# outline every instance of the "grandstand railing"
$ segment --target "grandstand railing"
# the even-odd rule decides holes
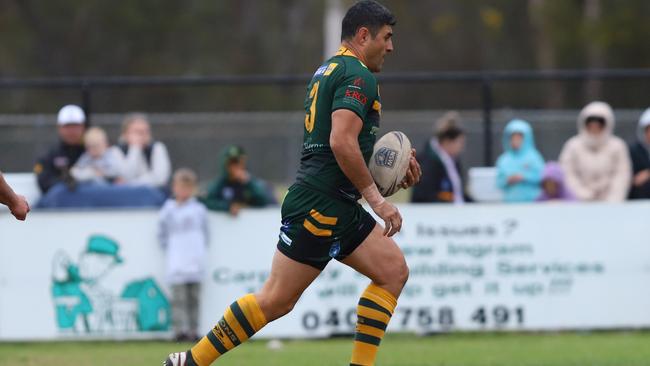
[[[534,81],[555,80],[562,81],[573,80],[577,81],[600,80],[650,79],[650,69],[559,69],[555,70],[525,70],[422,72],[387,73],[379,75],[380,82],[386,84],[422,84],[440,82],[455,82],[478,83],[481,89],[481,108],[483,116],[484,160],[486,165],[490,165],[493,160],[492,151],[493,141],[492,132],[493,88],[495,83],[501,81]],[[197,87],[220,86],[281,86],[305,84],[311,77],[310,73],[296,75],[224,75],[202,76],[154,76],[150,77],[132,76],[40,78],[19,79],[15,78],[0,78],[0,89],[79,89],[81,97],[81,103],[90,121],[92,114],[92,94],[94,90],[125,87]]]

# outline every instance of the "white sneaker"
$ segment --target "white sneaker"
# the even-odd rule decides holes
[[[190,366],[187,362],[187,353],[185,352],[178,352],[174,353],[171,353],[164,362],[162,366]]]

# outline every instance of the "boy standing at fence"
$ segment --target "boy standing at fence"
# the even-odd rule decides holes
[[[206,209],[195,197],[197,185],[197,178],[194,172],[186,168],[181,168],[173,174],[172,189],[174,198],[166,201],[159,214],[159,235],[160,243],[166,252],[166,267],[167,277],[172,289],[172,315],[174,336],[176,341],[194,341],[198,339],[197,331],[198,327],[200,284],[204,274],[204,260],[208,238]]]

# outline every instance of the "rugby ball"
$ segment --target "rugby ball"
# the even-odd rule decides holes
[[[373,149],[373,153],[369,162],[369,170],[382,196],[387,197],[393,194],[399,190],[401,181],[403,180],[409,167],[409,163],[411,154],[411,145],[410,141],[406,135],[399,131],[391,131],[380,138],[375,144]]]

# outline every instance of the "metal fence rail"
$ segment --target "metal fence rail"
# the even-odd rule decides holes
[[[494,84],[505,81],[566,81],[650,79],[650,69],[563,69],[559,70],[519,70],[485,71],[427,72],[384,73],[377,76],[381,84],[427,84],[443,82],[477,83],[480,87],[484,145],[484,160],[487,166],[492,162],[493,127],[492,123]],[[0,89],[78,89],[81,96],[81,104],[90,119],[92,112],[92,93],[97,90],[113,88],[134,87],[202,87],[225,86],[278,86],[299,85],[307,83],[312,75],[303,74],[299,75],[225,75],[203,76],[157,76],[151,77],[129,76],[99,77],[36,78],[30,79],[0,78]]]

